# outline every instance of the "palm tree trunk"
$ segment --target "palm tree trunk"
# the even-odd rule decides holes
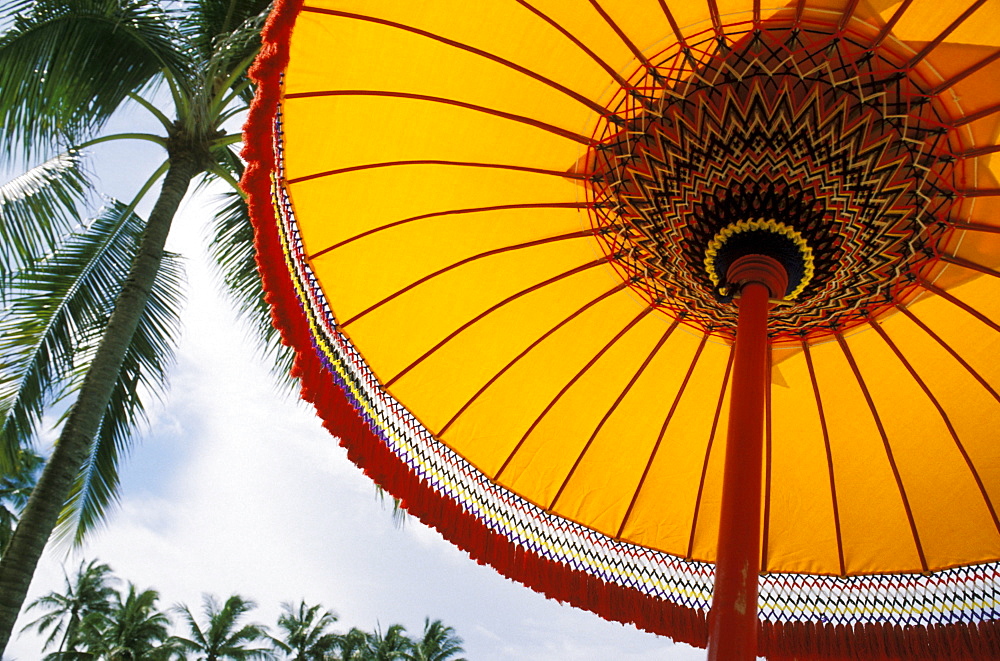
[[[197,158],[190,148],[171,153],[171,163],[164,180],[160,194],[150,215],[135,258],[95,355],[55,447],[23,512],[19,523],[0,561],[0,657],[5,649],[26,596],[35,569],[67,497],[72,483],[87,457],[112,393],[126,352],[143,313],[161,263],[164,246],[174,216],[191,180],[202,171],[202,159]]]

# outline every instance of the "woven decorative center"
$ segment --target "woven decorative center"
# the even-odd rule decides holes
[[[813,339],[859,324],[907,298],[919,274],[932,266],[955,192],[939,109],[912,79],[885,77],[903,61],[884,48],[875,55],[843,37],[771,29],[720,51],[709,34],[699,48],[674,45],[637,71],[608,107],[611,117],[598,127],[586,167],[593,173],[589,188],[594,206],[591,218],[619,272],[642,297],[671,314],[718,335],[732,336],[737,309],[726,295],[714,256],[721,236],[746,233],[742,240],[749,245],[753,234],[772,236],[776,250],[800,244],[809,248],[809,276],[805,277],[805,252],[784,304],[775,309],[769,322],[772,335],[779,339]]]

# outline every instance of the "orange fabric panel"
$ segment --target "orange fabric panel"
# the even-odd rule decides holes
[[[411,26],[464,44],[468,44],[526,67],[592,99],[597,99],[607,87],[608,76],[598,63],[556,29],[522,6],[503,0],[484,0],[474,3],[444,3],[438,4],[398,2],[394,0],[351,0],[346,2],[322,0],[315,6],[371,16]],[[587,22],[598,30],[602,26],[594,20],[596,13]],[[578,3],[568,3],[567,7],[580,14]],[[613,52],[623,52],[620,46]]]
[[[822,399],[834,414],[828,420],[834,471],[838,478],[838,501],[846,567],[849,573],[871,572],[891,564],[897,567],[917,568],[921,566],[899,490],[896,485],[883,443],[871,411],[839,343],[831,341],[812,348]],[[774,415],[795,415],[795,411],[775,411]],[[881,530],[881,534],[873,538],[870,530]],[[848,337],[849,345],[857,341]]]
[[[578,184],[559,176],[492,168],[465,167],[460,165],[414,164],[354,171],[291,184],[296,212],[306,219],[311,219],[306,250],[311,255],[371,230],[410,219],[423,231],[439,235],[448,232],[461,234],[462,226],[473,222],[467,212],[501,206],[567,204],[578,202]],[[385,195],[384,190],[406,189],[407,195]],[[587,219],[579,218],[576,225],[582,227]],[[543,210],[538,214],[551,217],[549,211]]]
[[[715,408],[722,392],[721,386],[730,354],[730,347],[715,342],[706,344],[667,428],[636,502],[635,507],[625,526],[622,538],[640,544],[659,548],[685,558],[690,541],[698,490],[700,484],[710,437]],[[678,392],[668,389],[664,391],[665,400],[663,421]],[[685,369],[690,359],[678,361]],[[690,354],[693,358],[695,347],[691,346]],[[716,526],[718,522],[704,522]],[[651,444],[655,441],[648,438],[647,443]]]
[[[374,236],[361,239],[315,258],[313,264],[318,273],[330,273],[337,288],[338,312],[342,323],[399,291],[437,272],[467,260],[491,262],[504,260],[504,254],[480,256],[517,246],[527,246],[511,251],[541,256],[548,244],[532,247],[533,243],[554,236],[572,235],[580,231],[580,220],[575,210],[555,208],[551,209],[511,209],[452,216],[398,226]],[[589,243],[572,252],[581,256],[579,263],[594,259]],[[584,243],[581,238],[553,242],[549,250],[562,250],[561,242]],[[463,285],[448,298],[457,299],[463,289],[474,285],[460,279]],[[475,261],[458,268],[463,271],[477,268]],[[419,290],[405,296],[424,297]],[[426,287],[441,291],[433,282]],[[353,333],[354,323],[347,326]]]
[[[795,359],[783,362],[780,369],[785,385],[771,385],[771,469],[770,490],[764,494],[769,503],[767,526],[766,568],[772,570],[777,567],[812,573],[839,573],[839,565],[833,496],[829,476],[829,461],[821,427],[819,412],[805,358],[800,351]],[[835,414],[827,402],[823,409],[826,417]]]
[[[545,279],[567,272],[594,259],[588,238],[578,238],[499,254],[472,262],[434,278],[381,306],[346,328],[375,372],[384,380],[392,378],[453,331],[490,306]],[[325,279],[324,267],[320,264],[316,271],[321,279]],[[336,275],[340,270],[332,270],[330,276]],[[335,278],[330,278],[335,287]]]
[[[416,411],[420,411],[428,428],[437,433],[471,401],[482,407],[479,414],[470,411],[468,418],[463,412],[440,438],[449,443],[462,444],[463,455],[472,452],[464,444],[472,446],[482,442],[485,434],[492,434],[490,420],[509,415],[514,410],[489,387],[476,398],[477,393],[510,364],[516,362],[526,367],[536,360],[530,347],[572,316],[616,287],[603,266],[583,271],[521,297],[485,316],[455,336],[425,360],[406,377],[393,386],[393,392]],[[574,327],[573,335],[587,334],[587,327]],[[470,422],[473,418],[483,423]]]
[[[583,146],[573,140],[538,127],[470,109],[419,99],[360,96],[298,98],[286,100],[284,115],[289,128],[286,133],[287,177],[294,178],[349,166],[389,161],[420,160],[443,160],[509,164],[564,171],[579,158]],[[335,123],[325,119],[333,116],[338,118]]]
[[[668,409],[689,365],[690,359],[700,339],[679,325],[655,354],[648,365],[604,424],[574,473],[554,511],[574,520],[582,520],[585,515],[599,529],[617,532],[623,522],[648,462]],[[636,360],[645,361],[671,326],[670,320],[657,315],[644,324],[650,327],[649,346],[637,351]],[[610,394],[617,398],[624,392],[624,385],[613,389]],[[630,371],[633,377],[639,365]],[[622,452],[623,446],[634,450]],[[606,416],[610,409],[605,409],[601,414]]]
[[[625,309],[610,316],[602,334],[587,339],[594,344],[583,362],[569,362],[553,376],[553,397],[542,397],[539,403],[544,406],[532,428],[526,432],[500,481],[516,491],[532,495],[531,499],[549,509],[591,435],[620,392],[662,333],[662,324],[647,313],[638,324],[628,327],[643,312],[628,304]],[[582,523],[592,526],[595,512],[601,509],[596,498],[589,501],[578,516]],[[536,369],[540,376],[550,370],[554,372],[554,362],[537,364]],[[624,437],[619,447],[633,447],[635,437]],[[586,492],[597,490],[590,485],[585,485]],[[559,397],[563,387],[572,386]],[[614,340],[627,328],[625,334]]]
[[[641,310],[625,292],[619,292],[590,307],[536,346],[529,355],[503,374],[490,388],[487,397],[481,397],[460,417],[446,437],[453,447],[459,448],[488,475],[495,475],[533,423],[558,393],[607,341]],[[544,494],[533,490],[528,498],[546,507]],[[552,326],[551,321],[532,333],[537,338]],[[502,476],[501,482],[512,480],[513,471]],[[565,438],[560,442],[573,443],[575,439]],[[600,292],[596,290],[590,300],[594,300]],[[521,455],[516,461],[524,461],[527,455]]]

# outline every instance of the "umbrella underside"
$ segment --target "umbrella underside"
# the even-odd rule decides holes
[[[938,3],[801,2],[777,10],[723,0],[698,8],[629,3],[496,2],[419,7],[387,2],[283,4],[265,38],[277,50],[257,67],[262,89],[248,133],[271,134],[275,155],[250,156],[249,182],[267,286],[287,337],[298,347],[305,394],[365,470],[454,542],[516,580],[604,615],[700,644],[712,591],[736,307],[725,284],[725,267],[744,253],[779,255],[791,275],[789,289],[772,311],[762,499],[761,651],[790,654],[810,647],[802,626],[827,629],[840,654],[899,653],[931,644],[963,654],[991,649],[1000,545],[1000,450],[992,430],[1000,417],[998,187],[992,165],[1000,102],[991,81],[1000,75],[1000,40],[988,28],[1000,11],[995,0],[951,8]],[[921,624],[921,634],[843,634]]]

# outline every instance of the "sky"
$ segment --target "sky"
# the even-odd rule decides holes
[[[402,623],[412,636],[421,633],[425,617],[442,620],[463,638],[468,661],[566,661],[602,659],[621,661],[690,661],[707,658],[705,652],[552,601],[481,566],[411,516],[401,528],[393,524],[390,505],[379,502],[372,482],[350,463],[334,437],[323,429],[311,408],[279,390],[219,288],[204,253],[206,221],[214,203],[210,190],[186,198],[167,247],[186,256],[188,295],[182,336],[166,399],[152,410],[149,428],[122,466],[121,505],[81,549],[49,546],[37,570],[27,601],[63,587],[63,570],[72,574],[82,561],[97,558],[140,589],[153,588],[161,593],[161,608],[184,602],[198,613],[203,593],[225,598],[236,592],[259,603],[251,620],[273,626],[283,602],[319,603],[339,616],[336,632]],[[96,149],[91,157],[100,190],[125,199],[158,164],[155,148],[114,146]],[[29,632],[13,638],[5,657],[9,661],[30,661],[41,658],[41,639]],[[17,631],[34,617],[21,615]]]

